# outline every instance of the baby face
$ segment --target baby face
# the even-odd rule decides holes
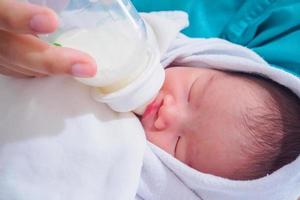
[[[242,125],[243,113],[252,108],[258,106],[264,99],[264,93],[259,91],[259,87],[243,78],[219,71],[210,69],[181,67],[174,67],[166,70],[166,78],[163,86],[155,100],[148,106],[142,118],[142,123],[144,127],[147,139],[173,156],[193,168],[202,172],[229,178],[234,177],[237,170],[247,163],[248,158],[242,152],[243,148],[247,148],[247,135],[248,130]]]

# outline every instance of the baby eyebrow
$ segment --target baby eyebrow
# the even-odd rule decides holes
[[[202,97],[203,98],[206,94],[208,90],[209,92],[209,88],[212,87],[212,86],[216,79],[218,79],[219,75],[218,77],[217,74],[213,74],[206,82],[202,90],[197,93],[199,97]],[[190,102],[192,91],[196,84],[195,83],[200,80],[200,77],[196,79],[193,83],[189,92],[188,101]]]

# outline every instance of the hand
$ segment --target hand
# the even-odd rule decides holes
[[[88,77],[93,76],[96,72],[96,63],[91,57],[86,54],[69,48],[57,47],[46,43],[39,39],[35,34],[42,34],[54,32],[58,25],[58,21],[54,12],[47,8],[27,3],[23,3],[12,0],[0,0],[0,74],[16,77],[30,77],[43,76],[53,74],[70,74],[77,77]]]

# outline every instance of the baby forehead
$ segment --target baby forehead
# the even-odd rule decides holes
[[[270,92],[265,85],[265,83],[248,75],[236,73],[231,73],[219,71],[216,71],[204,85],[199,80],[198,88],[199,88],[198,92],[195,92],[195,104],[196,106],[194,111],[198,117],[202,119],[204,114],[210,116],[214,116],[214,120],[220,119],[221,122],[225,119],[239,123],[243,120],[243,114],[246,113],[250,114],[253,110],[255,112],[258,110],[263,111],[267,111],[268,103],[267,103],[271,97]],[[205,89],[201,91],[201,87]]]
[[[265,98],[269,98],[272,92],[273,88],[271,84],[265,80],[256,75],[248,74],[246,73],[234,72],[216,71],[212,76],[211,80],[213,87],[214,90],[218,90],[222,91],[222,88],[227,90],[223,90],[224,92],[228,91],[226,92],[232,91],[234,95],[235,94],[240,94],[249,95],[255,97]]]
[[[215,78],[216,84],[211,92],[220,93],[222,94],[214,97],[217,102],[216,109],[222,109],[226,112],[222,112],[222,114],[232,117],[233,121],[240,127],[245,125],[245,117],[249,120],[258,118],[258,116],[265,115],[263,116],[279,115],[278,110],[273,107],[277,105],[276,99],[275,101],[273,92],[276,88],[272,83],[257,76],[254,76],[250,74],[238,73],[225,73],[218,74],[218,78]]]

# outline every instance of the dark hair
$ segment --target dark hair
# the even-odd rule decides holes
[[[240,168],[236,173],[235,179],[245,180],[246,179],[256,179],[272,173],[287,164],[295,160],[300,154],[300,99],[289,89],[265,77],[253,74],[248,74],[236,72],[230,72],[231,75],[245,78],[247,80],[255,83],[266,90],[270,94],[268,96],[260,107],[248,109],[243,115],[243,123],[249,133],[249,138],[252,142],[251,147],[247,146],[242,150],[249,159],[250,160],[249,165]]]

